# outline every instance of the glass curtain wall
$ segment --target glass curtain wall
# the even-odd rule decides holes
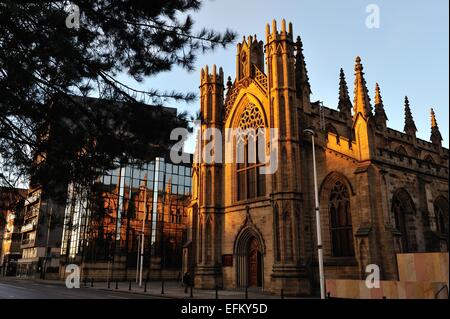
[[[150,255],[160,261],[162,268],[181,268],[182,245],[186,242],[187,232],[187,207],[192,186],[191,177],[192,173],[190,165],[175,165],[162,158],[156,158],[155,160],[140,166],[132,164],[123,165],[100,178],[89,192],[72,186],[69,189],[69,197],[65,215],[65,221],[61,254],[69,260],[80,258],[87,262],[105,261],[114,257],[126,257],[127,267],[136,267],[140,234],[144,231],[144,263],[148,263]]]

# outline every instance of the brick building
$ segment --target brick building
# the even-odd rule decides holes
[[[20,244],[21,242],[21,234],[20,232],[23,221],[23,210],[24,200],[27,194],[27,190],[23,189],[4,187],[0,187],[0,274],[7,275],[16,275],[17,261],[21,256]]]
[[[405,122],[404,133],[388,128],[380,87],[376,85],[373,105],[365,81],[361,59],[356,57],[353,103],[349,95],[344,72],[340,71],[339,98],[336,110],[310,100],[311,91],[300,37],[294,38],[292,26],[283,22],[280,31],[274,21],[272,27],[266,26],[266,43],[250,36],[237,46],[236,78],[225,83],[223,71],[213,68],[212,73],[207,68],[201,72],[201,133],[212,127],[224,133],[227,128],[278,128],[279,140],[277,147],[278,169],[273,175],[258,174],[258,168],[265,165],[246,161],[242,164],[200,162],[193,167],[193,196],[190,209],[192,231],[185,252],[185,265],[194,275],[197,288],[212,288],[217,285],[226,288],[253,286],[278,294],[282,288],[286,294],[305,294],[318,293],[318,273],[312,149],[311,136],[303,131],[308,128],[315,131],[316,152],[325,272],[326,278],[365,279],[365,267],[369,264],[380,265],[382,280],[395,280],[397,276],[396,253],[448,251],[448,149],[444,148],[434,111],[431,111],[431,142],[418,139],[408,99],[404,98]],[[232,145],[233,157],[236,152],[236,140]]]

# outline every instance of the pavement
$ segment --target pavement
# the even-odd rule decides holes
[[[116,282],[111,282],[108,289],[108,283],[103,282],[103,283],[94,284],[94,289],[99,289],[109,291],[117,291],[140,295],[148,295],[165,298],[176,299],[216,299],[216,290],[192,289],[192,296],[190,287],[185,293],[185,289],[182,284],[176,281],[170,281],[162,283],[161,281],[149,281],[146,287],[144,282],[141,287],[134,281],[130,282],[119,282],[116,289]],[[217,290],[217,299],[246,299],[246,293],[244,289],[238,290]],[[247,299],[280,299],[280,296],[264,293],[259,289],[249,288],[247,291]],[[91,285],[88,281],[87,286]]]
[[[13,277],[0,277],[0,299],[110,299],[216,299],[216,290],[208,290],[192,289],[192,296],[189,288],[186,294],[181,283],[174,281],[163,282],[157,281],[148,282],[146,288],[144,282],[141,288],[135,281],[129,282],[117,282],[117,290],[116,287],[116,282],[110,282],[108,287],[108,282],[94,282],[92,287],[90,282],[80,282],[80,289],[68,289],[63,281],[19,278]],[[249,288],[246,295],[245,290],[217,290],[217,299],[280,299],[280,296],[264,293],[259,289]]]

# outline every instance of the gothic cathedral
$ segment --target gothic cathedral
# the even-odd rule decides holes
[[[365,268],[368,264],[379,264],[383,280],[397,279],[396,253],[448,251],[448,180],[449,150],[444,148],[435,115],[431,109],[431,142],[416,138],[416,128],[407,97],[404,104],[405,120],[404,133],[389,128],[379,85],[375,87],[374,108],[365,81],[361,59],[357,56],[354,71],[354,100],[350,98],[344,73],[341,68],[337,110],[310,100],[311,91],[300,37],[294,38],[292,25],[283,21],[279,30],[275,21],[266,27],[266,43],[250,36],[237,45],[236,78],[225,83],[222,69],[201,70],[201,133],[211,127],[224,133],[227,128],[277,128],[279,132],[278,153],[278,170],[272,175],[258,174],[261,164],[245,161],[241,164],[196,162],[193,172],[193,196],[190,208],[191,231],[184,252],[184,269],[193,275],[196,288],[215,288],[236,289],[244,287],[258,287],[264,291],[297,295],[317,294],[319,283],[316,232],[313,161],[311,136],[304,129],[314,130],[320,219],[322,230],[325,277],[339,279],[361,279],[366,277]]]

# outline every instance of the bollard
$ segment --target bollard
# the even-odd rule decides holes
[[[147,279],[145,282],[144,288],[144,292],[147,292]]]
[[[327,292],[327,299],[330,299],[331,297],[331,293],[329,292]]]
[[[191,284],[190,289],[190,298],[193,298],[193,288]]]
[[[218,292],[218,285],[216,285],[215,288],[215,299],[219,299]]]
[[[84,287],[87,287],[87,279],[85,276],[83,283],[84,281]]]
[[[281,289],[281,299],[284,299],[284,289]]]
[[[108,279],[107,284],[107,288],[110,289],[110,282]]]
[[[91,287],[94,287],[94,278],[91,278]]]
[[[116,278],[116,284],[115,288],[117,291],[118,287],[118,280]]]
[[[162,280],[161,285],[161,294],[164,294],[164,280]]]
[[[246,286],[245,289],[245,299],[248,299],[248,286]]]
[[[132,290],[131,285],[131,281],[129,281],[129,289],[127,290],[131,291]]]

